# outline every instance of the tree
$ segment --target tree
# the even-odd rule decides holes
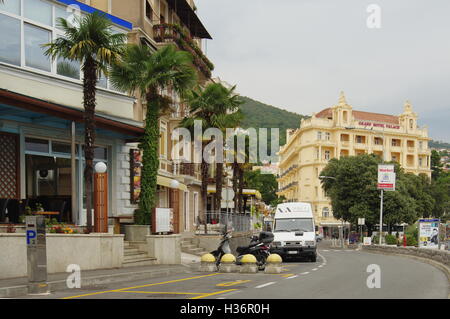
[[[163,91],[170,89],[182,97],[194,86],[197,80],[196,72],[192,65],[192,57],[188,52],[178,51],[174,45],[168,45],[155,52],[149,47],[145,45],[129,45],[125,51],[121,62],[113,66],[110,73],[111,82],[119,89],[131,92],[138,92],[146,102],[145,132],[140,144],[143,153],[142,186],[139,203],[140,208],[145,215],[149,217],[156,204],[157,177],[159,166],[159,139],[160,135],[159,120],[162,113],[167,111],[173,101]]]
[[[432,178],[433,180],[437,180],[442,172],[443,165],[441,162],[441,157],[438,151],[434,150],[432,150],[431,157],[431,162]]]
[[[212,128],[217,128],[224,132],[225,128],[230,127],[234,127],[239,123],[241,116],[240,112],[236,110],[241,103],[237,95],[234,93],[235,87],[228,89],[219,83],[210,83],[204,88],[199,88],[192,90],[187,100],[190,108],[191,116],[183,119],[179,126],[189,129],[193,135],[195,121],[200,121],[203,131]],[[207,190],[209,172],[209,164],[202,155],[201,171],[202,171],[202,188],[201,186],[202,199],[206,212]],[[216,191],[214,209],[220,209],[221,191],[223,179],[223,162],[218,164],[216,171]],[[212,140],[202,138],[202,154],[204,153],[205,148]]]
[[[278,198],[276,194],[278,187],[278,183],[274,174],[265,174],[261,173],[261,170],[257,170],[255,171],[249,171],[245,172],[245,179],[247,187],[259,190],[261,194],[262,198],[265,203],[270,205],[275,206],[279,203]]]
[[[83,74],[83,97],[85,132],[85,143],[84,147],[85,159],[84,179],[85,187],[87,219],[87,226],[88,232],[92,232],[92,214],[91,210],[92,202],[92,193],[93,171],[94,148],[96,135],[95,129],[96,85],[101,72],[107,75],[107,67],[120,61],[127,35],[113,32],[111,20],[106,18],[104,14],[96,12],[84,16],[78,20],[78,26],[73,26],[65,19],[59,17],[58,21],[64,33],[63,37],[58,38],[52,42],[44,45],[47,48],[45,54],[54,58],[61,57],[68,60],[80,62]]]
[[[379,223],[380,193],[377,189],[377,169],[382,160],[373,154],[353,157],[344,157],[340,159],[332,159],[321,173],[322,176],[334,177],[336,179],[322,179],[322,185],[326,193],[331,199],[334,217],[356,224],[358,218],[365,218],[370,232],[374,225]],[[396,178],[396,192],[385,192],[384,199],[383,220],[386,224],[391,225],[404,222],[411,223],[415,221],[420,217],[425,216],[431,212],[434,202],[429,189],[430,185],[426,177],[409,174],[405,174],[402,168],[396,162],[395,166]]]

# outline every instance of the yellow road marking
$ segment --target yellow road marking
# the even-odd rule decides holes
[[[174,280],[163,282],[151,284],[137,286],[118,289],[103,291],[74,296],[70,296],[61,299],[72,299],[96,295],[107,293],[116,292],[121,292],[125,290],[135,289],[140,288],[153,286],[166,284],[184,281],[202,278],[219,275],[222,273],[214,273],[214,274],[192,277]]]
[[[252,280],[238,280],[238,281],[222,283],[216,285],[216,286],[221,287],[226,287],[240,284],[249,282]]]
[[[282,277],[286,277],[285,278],[293,276],[295,274],[290,273],[292,274],[282,274]]]
[[[191,298],[189,299],[199,299],[215,295],[222,294],[228,292],[235,291],[238,289],[231,289],[229,290],[225,290],[212,293],[210,293],[199,296]]]
[[[206,293],[195,293],[177,292],[156,292],[138,291],[132,291],[126,290],[128,291],[121,291],[119,292],[126,293],[130,293],[147,294],[166,294],[183,295],[203,295]]]

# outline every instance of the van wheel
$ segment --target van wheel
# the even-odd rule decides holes
[[[311,262],[316,262],[317,258],[317,255],[313,255],[310,259]]]

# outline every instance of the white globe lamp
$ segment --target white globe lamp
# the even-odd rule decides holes
[[[178,188],[180,184],[179,181],[175,180],[171,180],[170,185],[170,187],[176,189]]]
[[[96,164],[94,168],[96,173],[101,173],[99,174],[106,173],[107,169],[107,165],[103,162],[100,162],[96,163]]]

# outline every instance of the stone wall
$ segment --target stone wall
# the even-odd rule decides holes
[[[117,160],[115,188],[114,192],[115,192],[114,196],[117,200],[116,205],[116,210],[114,213],[115,216],[133,216],[134,212],[138,205],[131,204],[130,183],[130,152],[129,154],[131,148],[138,148],[136,147],[131,147],[124,145],[117,145]]]
[[[371,251],[386,253],[398,254],[415,256],[436,261],[450,267],[450,251],[439,250],[435,249],[428,249],[412,247],[406,247],[386,246],[373,245],[369,246],[362,246],[364,250]]]
[[[47,244],[47,269],[48,273],[55,273],[66,272],[67,266],[71,264],[76,264],[80,266],[81,270],[108,269],[122,267],[123,257],[123,235],[99,234],[47,234],[46,240]],[[27,260],[26,241],[25,234],[0,234],[0,247],[2,247],[2,252],[0,255],[0,279],[27,276]]]

